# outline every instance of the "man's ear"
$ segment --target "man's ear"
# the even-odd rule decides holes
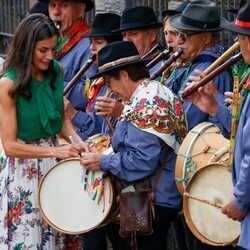
[[[149,29],[150,37],[151,42],[154,43],[156,41],[157,41],[158,32],[157,29]]]
[[[128,82],[128,75],[127,71],[123,70],[120,70],[119,75],[120,73],[120,77],[125,77],[123,78],[127,81],[125,82]]]
[[[79,18],[83,18],[84,16],[85,10],[86,8],[86,4],[84,3],[79,3],[78,6],[79,6],[77,16]]]

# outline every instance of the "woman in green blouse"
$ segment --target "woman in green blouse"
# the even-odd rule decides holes
[[[59,34],[53,22],[42,14],[34,14],[25,18],[18,26],[11,44],[4,66],[0,81],[0,130],[4,151],[0,157],[0,249],[57,249],[62,247],[60,234],[43,224],[39,211],[37,202],[38,186],[42,176],[55,164],[57,159],[63,159],[71,157],[78,157],[80,152],[87,149],[86,145],[75,132],[71,123],[64,115],[63,92],[63,75],[59,64],[54,58],[55,48]],[[63,146],[59,146],[56,136],[59,132],[66,141],[71,135],[76,143]]]

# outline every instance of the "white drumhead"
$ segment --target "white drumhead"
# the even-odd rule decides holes
[[[40,185],[39,200],[41,212],[50,225],[60,231],[65,233],[74,234],[87,232],[101,224],[108,214],[111,208],[113,197],[112,187],[109,179],[106,177],[104,184],[104,194],[101,198],[99,204],[98,203],[101,187],[101,180],[103,172],[99,171],[89,173],[88,182],[91,185],[88,185],[86,190],[84,190],[83,175],[85,171],[84,167],[80,163],[80,159],[69,159],[64,161],[63,161],[53,167],[44,177]]]
[[[240,223],[229,218],[225,215],[221,213],[221,209],[205,203],[189,198],[183,198],[188,200],[188,212],[184,210],[186,220],[191,220],[193,225],[203,237],[203,236],[209,241],[213,243],[220,244],[222,245],[231,243],[237,239],[240,234]],[[226,166],[221,164],[210,164],[199,170],[193,177],[188,185],[187,191],[188,191],[190,195],[202,199],[225,205],[233,198],[233,187],[231,177],[231,173],[228,171]],[[192,230],[192,225],[190,229]],[[204,240],[203,238],[199,240]]]

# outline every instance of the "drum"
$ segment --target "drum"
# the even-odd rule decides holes
[[[109,135],[100,133],[101,134],[97,134],[90,137],[86,140],[86,144],[87,142],[92,150],[92,151],[101,153],[105,151],[109,153],[105,153],[107,154],[111,154],[113,152],[111,146],[111,137]],[[112,151],[109,151],[110,150]]]
[[[94,135],[90,137],[86,140],[86,143],[88,143],[94,152],[100,152],[100,153],[106,150],[111,147],[111,138],[109,135],[101,133]],[[67,145],[68,143],[66,140],[59,136],[57,136],[58,140],[60,145]]]
[[[215,246],[222,246],[234,243],[238,238],[240,234],[240,222],[230,219],[225,215],[221,213],[221,208],[216,207],[215,205],[219,206],[220,203],[223,206],[229,202],[233,196],[233,187],[231,179],[231,174],[225,165],[216,163],[205,166],[199,169],[194,175],[188,184],[186,189],[187,195],[184,194],[183,205],[184,215],[189,228],[198,239],[207,244]]]
[[[114,192],[112,184],[109,178],[105,177],[103,171],[89,172],[87,180],[84,178],[86,170],[80,163],[80,159],[74,158],[61,161],[49,170],[42,180],[39,187],[39,206],[41,214],[47,223],[52,227],[61,232],[69,234],[77,234],[84,233],[101,226],[113,218],[112,216],[116,210],[114,199]]]
[[[176,161],[175,171],[176,183],[178,189],[180,193],[183,193],[189,180],[198,169],[210,163],[217,162],[224,163],[228,160],[229,145],[229,141],[221,135],[220,129],[211,123],[205,122],[198,125],[191,130],[187,135],[181,145]]]

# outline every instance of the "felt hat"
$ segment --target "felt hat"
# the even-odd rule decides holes
[[[77,0],[78,2],[85,3],[86,7],[85,12],[87,12],[93,9],[94,5],[95,4],[91,1],[93,0]],[[41,2],[49,3],[49,0],[38,0]]]
[[[45,14],[43,15],[49,16],[48,8],[48,4],[44,2],[38,1],[38,2],[34,4],[30,10],[28,11],[27,15],[31,14],[40,13]]]
[[[154,28],[158,28],[162,26],[162,23],[158,22],[157,19],[156,15],[154,11],[151,7],[147,6],[135,6],[137,7],[127,8],[123,10],[121,17],[120,25],[119,29],[113,30],[113,32],[131,30],[135,29]]]
[[[117,33],[112,33],[111,31],[115,29],[119,28],[120,22],[121,17],[118,15],[114,13],[101,13],[96,15],[92,23],[89,34],[86,35],[86,37],[98,37],[113,36],[117,36]]]
[[[172,9],[167,9],[162,11],[162,18],[164,18],[166,16],[173,16],[177,14],[182,13],[183,11],[190,2],[189,0],[185,1],[178,5],[176,8]]]
[[[250,9],[250,1],[248,0],[242,0],[240,3],[240,4],[236,19],[234,22],[226,23],[228,24],[223,25],[224,28],[233,32],[244,35],[250,35],[250,15],[249,17]]]
[[[132,42],[128,41],[118,41],[109,44],[103,48],[98,52],[98,62],[99,70],[98,74],[95,75],[91,77],[91,79],[96,78],[104,74],[107,74],[111,72],[125,67],[133,64],[146,62],[149,60],[145,59],[141,59],[140,55],[135,46]]]
[[[220,11],[218,7],[217,7],[215,3],[209,0],[196,0],[189,3],[181,14],[178,14],[170,18],[170,25],[177,29],[184,30],[188,30],[202,32],[219,31],[223,29],[221,25],[227,22],[225,19],[220,16]]]

